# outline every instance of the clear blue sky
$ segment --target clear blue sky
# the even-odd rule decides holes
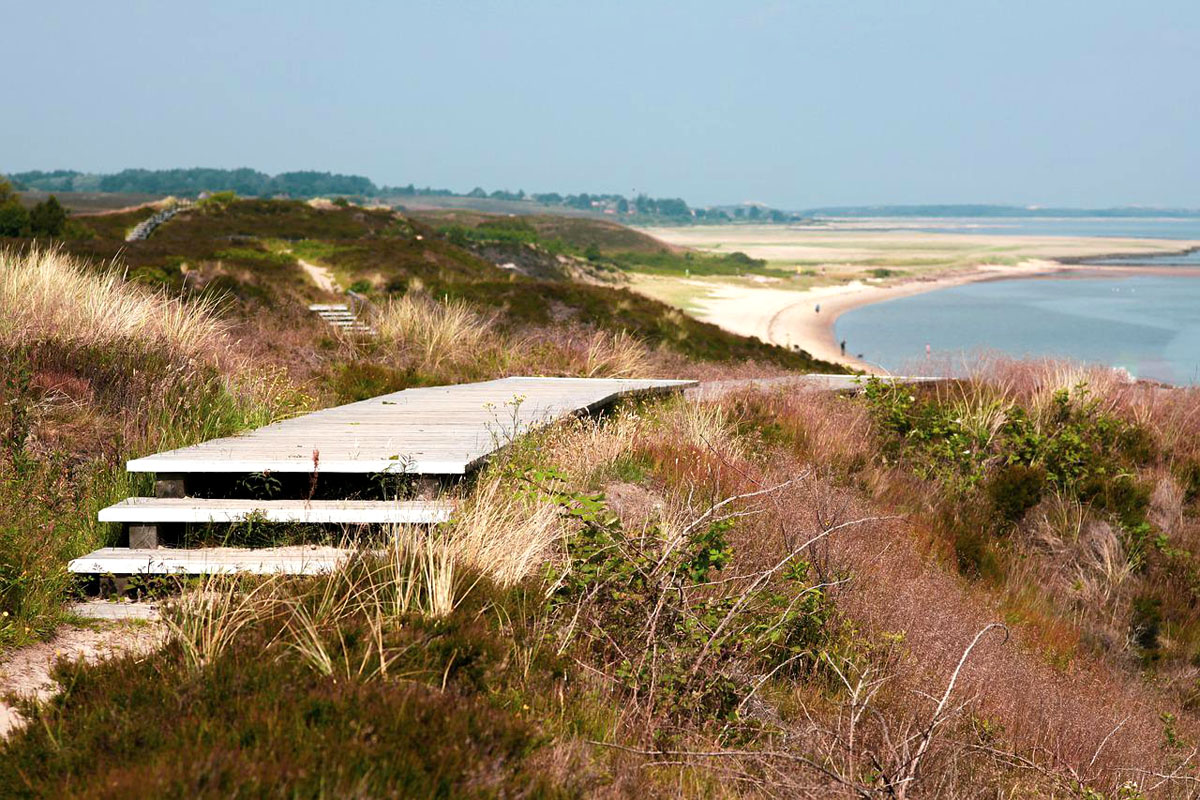
[[[1087,206],[1130,204],[1200,207],[1200,3],[1195,0],[1004,0],[829,0],[821,2],[574,2],[535,0],[504,2],[99,2],[5,3],[5,93],[0,128],[0,171],[63,168],[111,172],[125,167],[250,166],[267,172],[313,169],[364,174],[379,183],[538,191],[641,191],[700,203],[759,201],[786,208],[869,203],[992,202]]]

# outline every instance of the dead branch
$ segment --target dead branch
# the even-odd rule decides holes
[[[950,678],[940,700],[923,732],[919,737],[917,747],[912,757],[901,770],[895,785],[896,797],[901,800],[905,797],[908,786],[916,779],[920,764],[932,741],[936,729],[953,714],[946,714],[946,707],[956,686],[962,671],[972,652],[986,634],[997,628],[1004,630],[1006,642],[1009,637],[1009,629],[1002,623],[995,622],[987,625],[977,633],[972,641],[964,650],[955,669]],[[954,711],[961,710],[961,705]]]

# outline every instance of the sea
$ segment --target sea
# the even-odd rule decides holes
[[[1100,276],[1087,273],[978,282],[875,303],[845,312],[835,322],[835,336],[847,342],[847,352],[896,374],[969,370],[973,363],[995,354],[1024,358],[1049,357],[1122,368],[1134,376],[1179,385],[1200,385],[1200,251],[1186,254],[1089,259],[1087,263],[1157,267],[1153,274]],[[1190,218],[1047,218],[854,220],[854,230],[915,230],[965,234],[1123,237],[1200,240],[1200,217]]]

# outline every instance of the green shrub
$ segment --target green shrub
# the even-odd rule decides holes
[[[29,213],[19,201],[14,198],[6,202],[0,203],[0,236],[11,237],[23,236],[29,231],[30,219]]]
[[[588,643],[592,656],[612,669],[628,694],[653,698],[657,710],[675,719],[730,720],[750,686],[735,676],[750,669],[793,676],[822,667],[822,654],[838,644],[839,632],[828,593],[809,578],[810,563],[796,555],[778,570],[778,580],[752,584],[740,594],[733,583],[724,584],[730,591],[713,593],[698,592],[698,587],[720,579],[735,556],[727,537],[734,524],[729,519],[693,529],[681,543],[652,530],[627,535],[601,495],[559,490],[563,476],[550,470],[526,475],[538,492],[548,492],[579,525],[579,532],[568,541],[569,565],[556,577],[552,606],[568,619],[576,617],[582,628],[605,632]],[[648,643],[643,632],[652,619],[652,640]],[[643,657],[649,648],[655,656]]]
[[[67,212],[52,193],[46,200],[36,204],[29,214],[29,225],[31,233],[35,236],[58,236],[62,233],[67,221]]]
[[[1046,471],[1042,467],[1017,463],[1000,467],[992,475],[987,486],[987,492],[993,504],[1003,520],[1010,522],[1016,522],[1041,499],[1046,484]]]

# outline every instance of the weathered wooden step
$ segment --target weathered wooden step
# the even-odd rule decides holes
[[[490,455],[521,436],[570,415],[596,410],[623,398],[676,392],[693,385],[694,381],[676,380],[513,377],[479,383],[410,389],[285,420],[245,433],[128,461],[128,471],[166,474],[259,472],[341,474],[403,473],[415,475],[462,475],[478,467]]]
[[[323,311],[347,311],[349,307],[345,304],[313,304],[308,307],[310,311],[318,312]]]
[[[101,510],[97,518],[103,522],[156,524],[161,523],[235,523],[252,516],[271,522],[319,524],[436,524],[449,521],[454,504],[443,501],[260,500],[133,497]]]
[[[121,575],[164,575],[168,574],[191,575],[244,573],[263,574],[313,575],[332,571],[351,557],[355,551],[350,549],[312,546],[290,546],[262,549],[230,548],[169,549],[102,548],[68,563],[69,571],[76,574]]]

